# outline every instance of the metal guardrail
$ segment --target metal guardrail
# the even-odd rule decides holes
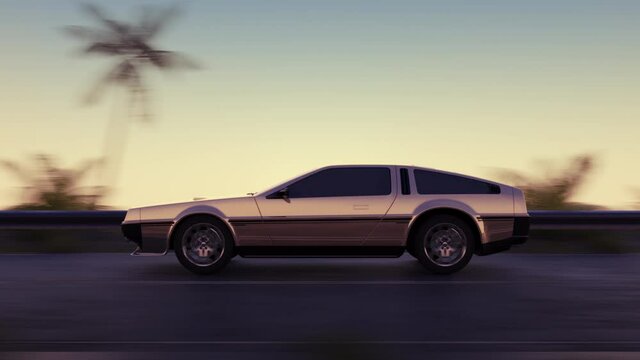
[[[533,230],[568,230],[591,229],[640,229],[640,211],[566,211],[544,210],[533,211],[529,211],[531,228]]]
[[[119,226],[125,217],[126,211],[114,210],[102,211],[0,211],[0,229],[61,228],[82,228]],[[547,230],[600,229],[640,229],[640,211],[530,211],[531,230]]]
[[[0,229],[60,228],[85,228],[98,227],[119,226],[124,219],[127,211],[115,210],[98,210],[94,211],[0,211]]]

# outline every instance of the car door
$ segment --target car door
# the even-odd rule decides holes
[[[333,167],[321,169],[262,196],[256,198],[263,220],[264,232],[270,236],[273,246],[355,246],[360,245],[389,209],[396,195],[396,186],[395,167],[377,166],[355,166],[351,167]]]

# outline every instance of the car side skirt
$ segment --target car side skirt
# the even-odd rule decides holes
[[[400,257],[404,252],[406,248],[399,246],[243,246],[235,248],[239,256],[246,257],[315,257],[377,257]]]
[[[230,219],[229,222],[236,235],[236,245],[249,247],[272,246],[355,246],[361,245],[375,247],[400,246],[404,245],[410,217],[383,217],[379,215],[372,216],[334,216],[312,217],[269,217],[261,219]]]

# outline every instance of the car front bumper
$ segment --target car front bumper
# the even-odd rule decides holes
[[[170,247],[169,240],[170,232],[173,226],[173,222],[129,222],[121,225],[122,232],[127,239],[137,244],[138,248],[131,255],[163,255],[167,253]]]

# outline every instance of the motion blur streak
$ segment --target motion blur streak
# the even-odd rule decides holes
[[[409,255],[398,259],[235,259],[226,271],[216,276],[198,277],[185,272],[171,257],[135,259],[119,254],[0,255],[0,309],[0,358],[31,359],[170,359],[180,350],[213,358],[248,359],[268,358],[287,359],[406,359],[511,358],[536,359],[559,358],[625,359],[637,357],[640,350],[640,316],[637,311],[637,300],[640,293],[640,255],[545,255],[501,254],[491,257],[475,257],[464,272],[446,277],[429,275]]]

